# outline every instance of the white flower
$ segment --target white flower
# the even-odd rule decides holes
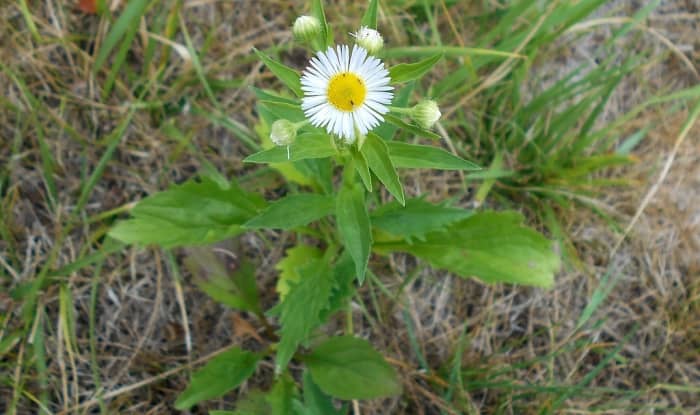
[[[383,121],[383,114],[387,113],[393,96],[389,74],[380,60],[367,54],[366,50],[356,45],[351,51],[347,45],[339,45],[336,49],[330,48],[324,52],[318,52],[304,71],[301,80],[303,93],[302,108],[306,116],[314,126],[325,128],[328,133],[337,135],[351,145],[359,136],[364,136]]]
[[[306,15],[302,15],[297,18],[294,23],[292,31],[295,37],[300,40],[306,41],[310,41],[321,33],[321,24],[319,20],[315,17]]]
[[[367,50],[368,54],[374,55],[382,49],[384,42],[382,37],[380,33],[376,30],[369,28],[363,25],[356,33],[352,34],[356,39],[356,43],[360,46]]]
[[[296,137],[297,129],[296,125],[288,120],[284,119],[280,119],[273,122],[271,127],[270,138],[273,143],[279,146],[289,145],[289,144],[293,143]]]
[[[413,107],[411,111],[411,116],[417,123],[417,124],[423,128],[428,129],[432,128],[434,124],[438,121],[441,116],[441,113],[436,102],[432,100],[424,100]]]

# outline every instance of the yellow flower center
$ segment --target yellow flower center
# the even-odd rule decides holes
[[[327,94],[329,102],[339,110],[349,112],[360,106],[364,101],[366,96],[367,90],[363,80],[353,73],[349,72],[344,72],[336,75],[331,78],[328,87]]]

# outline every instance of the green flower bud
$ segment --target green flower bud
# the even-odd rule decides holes
[[[425,129],[431,129],[441,116],[441,113],[436,102],[432,100],[425,100],[420,102],[411,109],[411,117],[419,126]]]
[[[297,131],[297,126],[293,123],[288,120],[284,119],[280,119],[272,123],[271,127],[270,138],[272,142],[276,145],[281,146],[289,145],[293,143],[296,137]]]
[[[321,32],[321,23],[316,17],[305,15],[298,17],[294,23],[293,28],[293,33],[296,38],[301,41],[310,42],[318,36]]]
[[[370,55],[374,55],[378,53],[383,47],[384,42],[381,34],[377,31],[366,26],[362,26],[356,33],[352,34],[355,37],[357,45],[365,49]]]

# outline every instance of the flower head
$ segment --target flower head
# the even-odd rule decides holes
[[[362,26],[356,33],[352,34],[355,38],[357,44],[367,50],[370,55],[374,55],[380,51],[383,47],[384,42],[382,36],[377,30]]]
[[[303,73],[301,80],[304,96],[302,100],[302,109],[309,120],[315,127],[324,127],[328,133],[337,135],[348,143],[354,143],[359,135],[363,136],[383,121],[383,114],[388,112],[387,105],[391,103],[393,95],[388,71],[379,59],[369,56],[364,48],[356,46],[351,49],[345,44],[317,53]]]
[[[292,31],[295,37],[300,40],[309,42],[321,33],[321,24],[319,20],[315,17],[306,15],[302,15],[297,18],[294,23]]]
[[[411,109],[411,116],[416,122],[420,126],[425,129],[431,129],[441,116],[441,113],[436,102],[432,100],[425,100],[420,102]]]
[[[274,121],[271,127],[270,138],[273,143],[279,146],[289,145],[293,143],[296,137],[297,131],[297,126],[288,120],[284,119],[281,119]]]

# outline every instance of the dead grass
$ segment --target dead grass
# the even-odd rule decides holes
[[[573,390],[559,412],[652,413],[698,413],[700,388],[700,149],[695,128],[684,142],[667,177],[616,254],[609,255],[619,235],[587,211],[570,211],[567,227],[585,267],[562,272],[553,291],[506,286],[490,286],[426,269],[408,256],[397,255],[377,264],[377,272],[393,298],[367,284],[359,297],[370,313],[355,312],[355,330],[379,346],[403,374],[405,395],[399,399],[360,403],[360,413],[452,413],[438,391],[446,387],[453,359],[463,332],[464,412],[537,413],[562,395],[537,386],[575,385],[584,380],[617,344],[622,348],[587,384],[600,390],[598,394]],[[0,165],[9,177],[1,191],[0,214],[4,231],[0,238],[0,341],[24,327],[17,290],[38,277],[45,266],[54,271],[94,251],[112,218],[88,224],[89,216],[114,209],[194,175],[201,167],[196,154],[203,155],[226,175],[246,174],[240,160],[247,150],[231,131],[200,116],[192,109],[213,110],[193,72],[176,56],[171,56],[156,97],[174,105],[184,101],[189,107],[169,116],[192,144],[182,145],[159,128],[160,111],[138,111],[89,199],[85,216],[69,228],[77,197],[106,148],[105,136],[125,117],[128,88],[118,85],[112,97],[102,100],[90,68],[93,33],[105,34],[97,18],[77,13],[67,1],[49,1],[29,5],[44,42],[34,41],[15,3],[0,5],[0,62],[25,83],[30,99],[7,72],[0,72]],[[175,397],[186,385],[191,367],[231,343],[260,348],[255,321],[212,302],[193,285],[186,269],[175,269],[161,251],[130,248],[75,271],[50,275],[35,311],[42,317],[31,322],[29,334],[43,329],[47,368],[45,393],[52,413],[92,413],[102,404],[109,413],[171,413]],[[203,58],[207,75],[218,80],[239,79],[243,85],[267,85],[272,79],[257,63],[245,60],[252,46],[263,47],[289,42],[288,24],[300,8],[297,3],[187,1],[185,5],[188,28],[196,45],[209,45]],[[663,107],[644,112],[628,126],[630,131],[649,123],[654,127],[635,153],[641,162],[621,173],[639,180],[638,185],[613,191],[602,200],[624,224],[631,219],[672,148],[686,114],[683,110],[668,117]],[[664,58],[650,62],[643,79],[631,79],[607,108],[610,118],[629,109],[642,95],[696,83],[685,64],[653,39],[642,36],[639,45]],[[36,336],[23,336],[0,354],[0,401],[8,406],[18,397],[17,413],[36,413],[42,380],[26,357]],[[267,302],[274,301],[274,265],[293,240],[281,239],[273,248],[255,234],[218,245],[220,255],[232,269],[243,255],[254,259]],[[697,65],[698,8],[681,0],[668,2],[647,21]],[[462,189],[457,177],[420,171],[407,177],[409,191],[439,200]],[[226,115],[251,129],[256,121],[252,95],[247,88],[227,88],[216,95]],[[608,269],[620,280],[593,318],[599,322],[575,332],[576,321]],[[75,317],[74,337],[66,341],[59,312],[59,287],[69,290]],[[57,199],[50,202],[39,147],[39,137],[44,137],[54,161],[50,179],[55,182]],[[340,27],[352,27],[359,13],[356,5],[341,2],[331,18]],[[273,370],[266,365],[239,392],[269,384]],[[139,72],[142,43],[137,41],[128,61],[131,69]],[[398,43],[406,36],[390,18],[388,38]],[[284,50],[285,59],[298,66],[305,58],[297,50]],[[235,392],[207,408],[230,408],[237,396]],[[89,329],[92,289],[96,290],[94,332]],[[550,70],[560,70],[573,62],[563,56]],[[635,9],[628,1],[616,3],[624,15]],[[91,361],[90,345],[94,334],[96,366]],[[414,271],[417,276],[401,291],[400,286]],[[176,264],[188,253],[178,250]]]

